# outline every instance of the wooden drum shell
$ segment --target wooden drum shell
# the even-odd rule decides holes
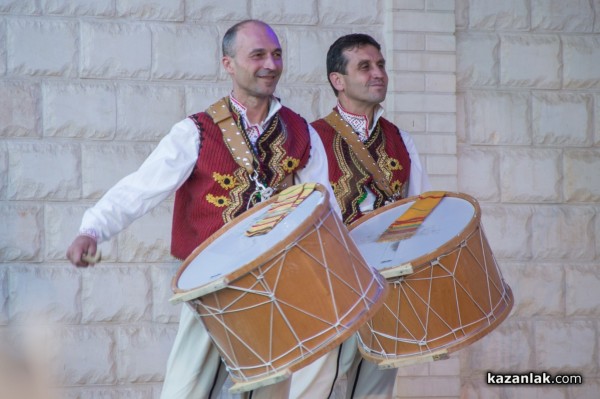
[[[385,368],[446,358],[448,354],[472,343],[491,332],[508,316],[513,304],[513,296],[509,286],[504,281],[481,225],[479,205],[475,199],[465,194],[457,193],[446,193],[447,197],[468,201],[474,207],[474,215],[461,232],[433,251],[411,259],[408,265],[402,265],[398,276],[394,276],[394,270],[377,269],[387,276],[389,291],[384,305],[369,322],[359,329],[359,348],[364,358],[379,364],[380,368]],[[411,197],[380,208],[362,218],[351,226],[351,236],[363,223],[369,223],[377,217],[384,217],[389,210],[415,201],[417,197]],[[361,244],[356,241],[362,252]],[[393,218],[386,223],[391,224]]]
[[[388,288],[384,278],[367,265],[339,217],[330,207],[326,190],[317,186],[324,199],[306,220],[302,221],[292,234],[273,246],[268,252],[230,273],[207,292],[202,286],[198,291],[203,295],[195,295],[193,290],[181,290],[177,284],[181,275],[190,262],[223,234],[236,227],[240,221],[249,218],[272,203],[273,199],[257,205],[222,228],[196,249],[182,265],[173,280],[172,288],[176,295],[181,295],[202,321],[219,351],[235,383],[232,392],[245,391],[273,383],[288,377],[295,371],[312,362],[348,338],[381,307]],[[231,242],[231,252],[235,256],[235,243]]]

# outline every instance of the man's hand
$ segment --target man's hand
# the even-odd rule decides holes
[[[97,250],[97,244],[96,240],[88,236],[82,235],[78,235],[74,240],[68,249],[66,255],[72,264],[78,267],[85,267],[95,264],[84,260],[84,256],[92,257],[96,254]]]

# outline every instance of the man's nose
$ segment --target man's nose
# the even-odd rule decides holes
[[[386,70],[378,66],[374,67],[376,68],[372,68],[372,73],[373,77],[378,78],[384,79],[386,75]]]
[[[272,55],[268,55],[265,59],[264,65],[263,65],[265,69],[274,70],[279,68],[277,67],[281,64],[281,60],[279,58]]]

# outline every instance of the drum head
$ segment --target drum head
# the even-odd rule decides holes
[[[184,290],[189,290],[203,286],[242,268],[251,268],[253,261],[268,254],[275,246],[293,241],[292,233],[315,212],[316,208],[327,199],[321,191],[315,190],[306,198],[268,233],[249,237],[244,233],[271,208],[271,204],[262,207],[258,205],[235,219],[215,234],[216,238],[192,259],[182,272],[177,283],[177,288]]]
[[[350,234],[354,240],[368,264],[380,271],[397,267],[410,263],[419,258],[427,256],[462,233],[477,215],[475,206],[470,202],[459,197],[446,196],[437,205],[412,237],[394,242],[376,242],[380,236],[394,220],[404,213],[415,201],[414,197],[408,201],[391,204],[365,216],[357,225],[352,227]]]

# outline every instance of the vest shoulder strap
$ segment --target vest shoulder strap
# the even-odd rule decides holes
[[[323,118],[335,131],[339,133],[344,140],[346,142],[361,164],[373,178],[375,183],[379,189],[386,193],[389,197],[393,197],[393,192],[385,176],[367,149],[347,122],[343,120],[340,114],[334,110],[330,114]]]
[[[227,96],[219,100],[207,108],[206,113],[212,118],[214,123],[217,124],[223,135],[223,139],[226,146],[237,164],[242,167],[252,176],[254,170],[253,163],[254,155],[243,135],[238,128],[229,109]]]

